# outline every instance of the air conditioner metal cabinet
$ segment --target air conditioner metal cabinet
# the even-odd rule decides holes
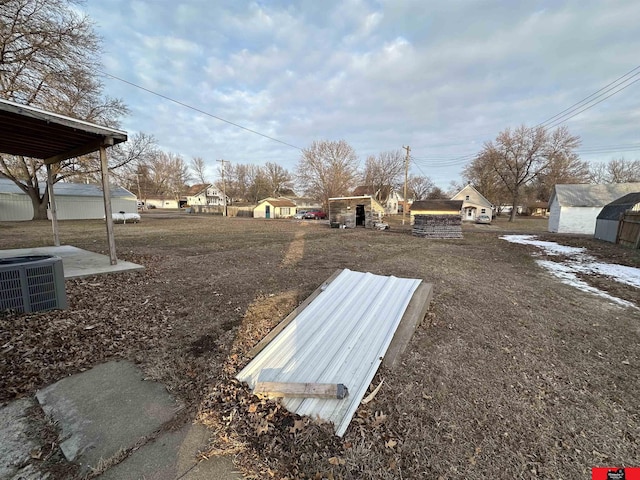
[[[24,313],[68,308],[64,282],[64,274],[62,261],[60,257],[48,255],[36,255],[6,258],[0,258],[0,311],[13,311]]]

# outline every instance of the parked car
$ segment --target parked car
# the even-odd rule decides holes
[[[478,224],[491,224],[491,217],[487,215],[480,215],[476,217],[476,221],[474,221]]]
[[[307,212],[307,210],[301,210],[294,214],[293,218],[296,219],[302,219],[306,218],[304,216]]]
[[[321,219],[326,219],[327,217],[326,213],[323,211],[319,209],[311,209],[304,214],[303,218],[306,219],[312,219],[316,220]]]

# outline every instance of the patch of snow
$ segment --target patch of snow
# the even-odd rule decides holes
[[[560,279],[562,283],[572,286],[582,291],[594,294],[607,299],[612,302],[625,307],[637,307],[633,303],[616,297],[588,284],[577,277],[574,269],[570,266],[557,262],[545,260],[536,260],[536,263],[546,269],[553,275]]]
[[[589,285],[577,277],[577,273],[589,275],[600,275],[608,277],[620,283],[635,287],[640,289],[640,269],[616,264],[610,264],[599,262],[593,257],[585,253],[587,249],[561,245],[557,243],[537,240],[535,235],[507,235],[499,237],[512,243],[537,246],[550,256],[561,255],[569,258],[561,263],[548,260],[537,260],[536,262],[555,276],[561,279],[563,283],[571,285],[583,291],[595,294],[622,306],[638,307],[631,302],[617,298],[595,287]]]
[[[532,235],[506,235],[499,238],[509,241],[509,242],[514,243],[532,245],[536,246],[544,250],[549,255],[557,255],[576,256],[585,252],[585,248],[579,247],[572,247],[561,245],[555,242],[551,242],[536,240],[536,236]]]

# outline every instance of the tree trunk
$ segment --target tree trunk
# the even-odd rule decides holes
[[[33,215],[32,220],[47,220],[48,198],[48,192],[49,191],[45,190],[45,194],[41,198],[38,190],[32,187],[27,187],[28,189],[27,193],[30,198],[32,202],[33,210]]]
[[[513,196],[512,201],[512,209],[509,218],[508,222],[514,222],[517,212],[518,196],[517,194]]]

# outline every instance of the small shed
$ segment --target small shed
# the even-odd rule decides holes
[[[640,212],[640,192],[630,193],[619,198],[604,206],[597,217],[594,237],[598,239],[614,243],[617,243],[620,229],[620,223],[622,219],[627,212]]]
[[[103,199],[103,192],[99,185],[57,182],[55,188],[57,216],[59,220],[100,219],[105,218]],[[6,179],[0,179],[0,221],[28,221],[33,217],[33,208],[31,200],[13,181]],[[137,212],[137,198],[133,193],[121,187],[113,186],[109,189],[113,213],[123,212],[132,214]],[[46,187],[40,186],[41,196]]]
[[[385,209],[372,197],[367,194],[362,196],[354,196],[329,198],[329,220],[332,225],[338,224],[343,225],[348,228],[353,228],[358,226],[362,226],[366,228],[373,228],[374,222],[380,220],[385,213]]]
[[[429,215],[452,216],[457,216],[462,218],[463,201],[459,200],[422,200],[413,202],[410,208],[411,217],[411,221],[413,224],[415,215]]]
[[[254,218],[263,218],[267,219],[282,218],[291,218],[296,212],[296,204],[291,200],[284,198],[267,198],[260,201],[253,211]]]

